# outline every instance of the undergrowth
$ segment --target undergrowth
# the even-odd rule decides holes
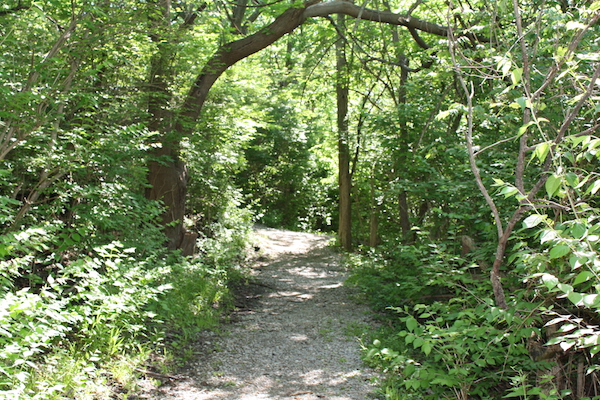
[[[373,341],[363,344],[364,356],[367,363],[383,372],[381,395],[390,400],[405,399],[499,399],[503,398],[542,399],[584,398],[583,393],[592,395],[598,388],[594,365],[583,338],[593,336],[590,326],[579,319],[579,326],[574,325],[575,316],[569,317],[564,298],[549,296],[532,269],[531,250],[527,249],[520,259],[518,252],[512,257],[514,270],[505,277],[505,286],[512,288],[508,310],[495,307],[490,283],[488,266],[481,262],[482,255],[475,253],[463,257],[456,255],[451,242],[430,242],[425,244],[382,248],[348,256],[347,262],[352,274],[347,283],[356,286],[384,321]],[[561,311],[563,320],[552,319]],[[560,335],[577,329],[574,335]],[[526,248],[522,241],[515,248]],[[562,285],[556,282],[552,286]]]
[[[227,231],[227,237],[215,237],[201,251],[202,257],[185,258],[176,253],[150,250],[147,242],[141,250],[117,240],[89,248],[93,239],[82,230],[67,227],[61,222],[43,224],[0,235],[0,399],[22,400],[31,399],[104,399],[125,398],[136,389],[135,383],[143,370],[154,368],[166,374],[178,365],[171,360],[178,360],[198,331],[216,326],[223,312],[232,304],[228,285],[243,275],[239,266],[243,259],[250,227],[248,223],[239,224],[236,231]]]

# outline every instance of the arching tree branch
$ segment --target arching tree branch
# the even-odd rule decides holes
[[[303,15],[307,18],[314,17],[321,17],[332,14],[344,14],[352,17],[370,21],[394,25],[403,26],[407,28],[432,34],[438,36],[448,36],[448,27],[440,25],[407,15],[398,14],[386,11],[381,11],[363,8],[359,6],[349,2],[341,0],[335,0],[316,4],[307,7]],[[472,34],[466,32],[464,36],[475,41],[482,42],[490,42],[489,38]]]
[[[316,17],[324,17],[334,14],[342,14],[364,20],[407,27],[413,36],[419,31],[446,37],[449,31],[447,27],[409,16],[363,8],[347,1],[338,0],[323,2],[316,0],[308,0],[302,8],[291,8],[285,11],[270,24],[257,32],[241,39],[227,43],[219,48],[204,67],[191,88],[182,108],[182,117],[189,122],[194,121],[199,115],[210,89],[223,72],[239,61],[267,47],[286,34],[290,33],[302,24],[309,18]],[[176,130],[184,135],[191,133],[191,128],[185,128],[180,124]],[[488,42],[488,38],[465,34],[481,42]],[[417,35],[415,39],[421,47],[428,47]]]

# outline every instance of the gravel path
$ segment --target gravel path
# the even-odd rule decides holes
[[[361,400],[373,398],[375,374],[361,362],[356,334],[360,334],[361,326],[370,323],[366,307],[352,302],[349,289],[343,286],[344,274],[339,257],[327,244],[331,237],[319,235],[261,228],[256,231],[263,262],[252,269],[256,279],[255,292],[248,294],[232,317],[232,323],[223,326],[223,332],[204,335],[198,350],[199,358],[187,366],[184,379],[160,389],[156,398],[163,400],[280,400],[296,399]]]

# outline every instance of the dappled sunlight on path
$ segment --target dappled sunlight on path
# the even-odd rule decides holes
[[[262,228],[258,230],[261,251],[268,261],[254,269],[254,274],[262,290],[250,306],[241,308],[233,315],[234,323],[224,326],[225,333],[217,335],[208,334],[202,338],[200,357],[186,368],[186,379],[161,389],[155,398],[166,400],[258,400],[301,399],[360,400],[372,398],[374,373],[363,365],[360,358],[358,339],[351,335],[358,333],[361,327],[369,322],[367,309],[351,301],[349,289],[343,286],[344,274],[338,255],[327,245],[331,238],[327,236]]]

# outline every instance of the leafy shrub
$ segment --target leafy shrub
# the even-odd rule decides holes
[[[115,380],[127,369],[132,370],[130,363],[141,363],[146,360],[140,354],[147,354],[152,350],[169,351],[174,346],[182,347],[198,331],[215,325],[229,298],[228,282],[240,273],[233,267],[240,262],[240,253],[233,254],[215,245],[204,249],[206,258],[185,259],[176,254],[168,255],[155,251],[147,256],[117,241],[88,250],[86,255],[72,252],[86,240],[75,229],[65,230],[60,222],[0,235],[0,276],[2,280],[0,313],[0,398],[21,399],[48,399],[74,396],[79,399],[109,397],[107,373]],[[238,234],[248,228],[247,224],[238,232],[228,231],[228,244],[237,243],[239,250],[245,247],[244,236]]]
[[[507,311],[494,306],[490,284],[486,278],[485,266],[454,255],[447,250],[453,246],[444,242],[417,246],[404,246],[393,251],[369,253],[365,255],[354,255],[349,258],[352,275],[348,282],[358,286],[377,309],[385,312],[386,321],[374,342],[364,346],[366,360],[383,371],[386,377],[382,390],[388,399],[411,399],[468,398],[491,399],[515,394],[522,389],[512,387],[514,377],[529,376],[534,386],[542,372],[551,369],[547,360],[537,359],[532,349],[533,339],[543,336],[541,314],[535,310],[541,305],[526,298],[518,301]],[[559,396],[557,390],[545,389],[545,394]],[[531,394],[542,391],[540,387],[531,387]]]

